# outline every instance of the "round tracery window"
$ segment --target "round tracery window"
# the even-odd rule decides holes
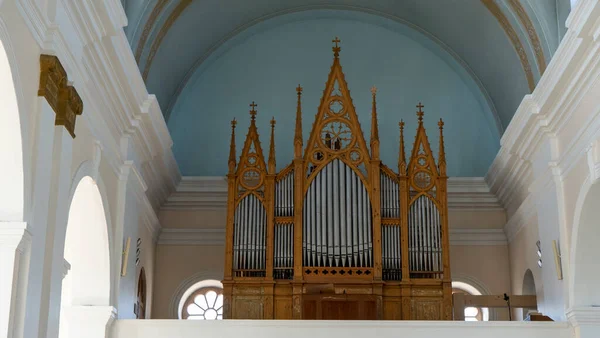
[[[190,295],[183,306],[182,313],[182,319],[197,320],[219,320],[223,319],[223,301],[222,288],[207,287],[199,289]]]

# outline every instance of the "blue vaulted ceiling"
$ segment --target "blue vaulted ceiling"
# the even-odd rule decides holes
[[[381,65],[371,65],[369,61],[386,63],[391,67],[401,68],[404,63],[420,59],[413,52],[422,48],[440,60],[422,68],[426,74],[431,68],[443,72],[443,64],[455,74],[445,79],[447,88],[457,87],[455,91],[416,85],[411,96],[404,96],[405,102],[388,102],[392,111],[381,114],[379,120],[388,120],[387,114],[396,114],[401,109],[410,113],[415,101],[428,99],[442,110],[436,113],[447,119],[449,114],[456,114],[463,118],[484,115],[475,119],[481,125],[468,126],[480,130],[456,144],[462,146],[483,139],[480,149],[471,150],[465,159],[477,162],[468,170],[457,165],[453,174],[459,176],[483,175],[498,149],[499,139],[524,95],[531,92],[550,60],[564,31],[562,23],[568,11],[568,0],[549,1],[527,0],[378,0],[290,0],[286,1],[254,0],[124,0],[123,4],[130,22],[126,32],[150,93],[156,94],[174,140],[175,153],[182,172],[188,175],[214,175],[223,173],[222,166],[207,163],[221,160],[201,145],[211,140],[202,137],[190,124],[211,125],[206,135],[211,135],[213,143],[227,143],[222,121],[244,114],[248,99],[263,97],[265,92],[293,99],[293,87],[281,88],[268,85],[289,85],[282,79],[270,80],[269,76],[280,74],[290,67],[298,67],[303,71],[295,74],[289,72],[291,82],[303,82],[299,75],[304,74],[305,82],[320,79],[311,90],[322,91],[329,60],[325,53],[319,61],[309,56],[321,53],[332,36],[339,35],[346,49],[359,51],[349,55],[344,53],[345,70],[349,79],[353,77],[349,69],[356,63],[365,62],[355,70],[366,69],[349,84],[351,89],[360,90],[374,84],[389,95],[411,88],[398,72],[383,71],[377,76],[369,76],[369,68],[376,75]],[[295,62],[287,65],[280,59],[269,65],[271,74],[253,79],[254,86],[237,87],[247,82],[246,75],[252,73],[234,66],[263,67],[264,60],[271,60],[261,50],[274,57],[286,55],[285,50],[297,48],[295,41],[272,32],[287,29],[288,36],[303,42],[303,48],[286,61]],[[370,45],[358,38],[374,40],[371,47],[390,53],[386,58],[376,57],[361,49],[360,45]],[[310,118],[316,110],[318,99],[307,102],[309,109],[305,109],[305,133],[310,126]],[[470,113],[458,113],[456,103],[463,99],[473,105]],[[280,109],[293,107],[294,102],[286,102],[287,106],[263,103],[262,108]],[[455,96],[452,100],[432,99],[449,93]],[[429,73],[421,80],[425,83],[437,78]],[[210,89],[209,81],[223,90],[218,93]],[[315,31],[316,27],[322,27],[332,31]],[[267,39],[282,46],[269,46]],[[262,45],[253,49],[250,41]],[[283,114],[275,111],[266,111],[271,115]],[[218,85],[230,85],[230,91]],[[362,103],[355,98],[356,109]],[[250,54],[240,57],[236,52]],[[287,120],[285,115],[275,117]],[[284,159],[286,149],[281,150]]]

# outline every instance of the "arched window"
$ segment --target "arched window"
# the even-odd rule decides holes
[[[205,280],[195,284],[186,291],[181,299],[179,307],[179,318],[189,320],[219,320],[223,319],[223,303],[222,284],[215,280]]]
[[[466,307],[464,310],[464,315],[465,321],[489,321],[489,308],[471,307]],[[481,295],[481,292],[471,285],[463,282],[452,282],[452,294],[460,293],[468,295]]]

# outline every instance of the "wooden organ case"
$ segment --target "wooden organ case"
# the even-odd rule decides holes
[[[276,173],[274,135],[275,120],[271,120],[271,137],[267,163],[264,157],[255,123],[256,105],[251,103],[251,121],[239,162],[236,163],[235,136],[236,120],[232,121],[232,130],[228,177],[228,203],[226,233],[226,256],[224,280],[224,319],[345,319],[368,320],[452,320],[452,304],[449,251],[446,166],[442,131],[444,122],[439,121],[440,145],[437,165],[434,159],[424,127],[422,105],[417,106],[418,127],[410,160],[406,162],[403,134],[404,122],[400,122],[400,137],[398,174],[380,162],[376,102],[376,88],[372,89],[372,124],[369,151],[357,117],[339,59],[340,48],[336,37],[333,63],[309,139],[303,152],[301,100],[302,87],[297,88],[298,97],[294,141],[294,160],[284,169]]]

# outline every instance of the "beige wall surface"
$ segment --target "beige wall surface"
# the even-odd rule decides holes
[[[506,214],[504,210],[500,209],[492,210],[490,210],[449,210],[448,216],[450,229],[502,229],[506,223]]]
[[[180,299],[176,299],[178,291],[183,292],[182,287],[192,285],[196,282],[206,279],[211,279],[222,280],[223,276],[224,256],[225,246],[158,245],[156,253],[156,266],[154,280],[154,292],[152,318],[157,319],[174,319],[178,318],[171,312],[173,301],[176,307]]]

